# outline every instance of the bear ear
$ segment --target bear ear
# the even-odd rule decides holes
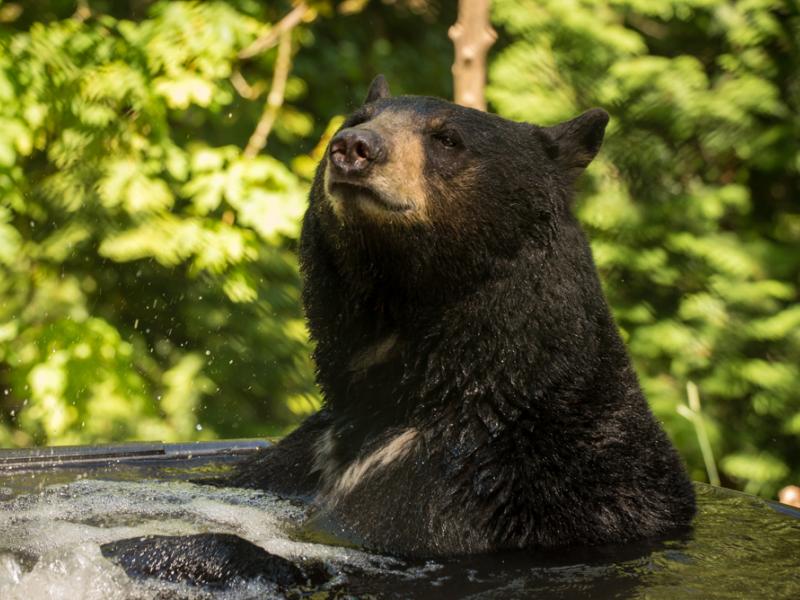
[[[548,150],[552,157],[558,161],[572,177],[577,177],[589,164],[598,152],[602,143],[606,126],[609,120],[608,112],[598,108],[593,108],[571,120],[545,129],[550,139],[553,143]]]
[[[364,105],[380,99],[389,98],[391,94],[388,83],[383,75],[380,74],[375,77],[371,83],[366,97],[364,101]]]

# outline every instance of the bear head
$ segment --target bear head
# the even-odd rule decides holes
[[[366,274],[374,286],[393,291],[425,290],[452,293],[461,285],[476,285],[514,262],[522,247],[531,246],[543,252],[553,245],[561,226],[571,219],[568,205],[573,181],[599,151],[608,117],[607,112],[595,108],[572,120],[549,128],[513,121],[432,97],[410,96],[391,97],[386,80],[380,75],[372,82],[364,104],[349,116],[333,137],[319,166],[311,196],[310,209],[320,221],[321,230],[343,274],[363,283]]]

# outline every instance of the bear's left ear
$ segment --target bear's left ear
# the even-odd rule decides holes
[[[572,177],[576,177],[587,167],[598,152],[603,140],[605,128],[609,120],[608,112],[598,108],[593,108],[571,120],[545,129],[553,144],[550,149],[551,156],[557,160]]]
[[[380,74],[375,77],[371,83],[366,97],[363,104],[368,104],[377,100],[385,98],[389,98],[391,94],[388,83],[383,75]]]

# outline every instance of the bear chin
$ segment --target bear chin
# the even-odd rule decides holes
[[[386,213],[403,214],[411,212],[414,207],[409,203],[389,198],[377,192],[369,186],[348,182],[333,182],[328,185],[327,197],[337,214],[352,206],[354,210],[358,210],[368,214],[376,214],[382,216]]]

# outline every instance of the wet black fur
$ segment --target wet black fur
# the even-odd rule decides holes
[[[649,409],[602,292],[588,244],[570,208],[573,181],[599,150],[607,117],[603,111],[593,110],[568,123],[546,129],[517,122],[425,97],[377,97],[344,124],[368,126],[370,118],[381,111],[414,112],[424,144],[430,223],[394,226],[353,211],[345,224],[338,220],[325,199],[322,176],[327,162],[320,164],[303,225],[300,254],[304,285],[303,295],[325,407],[274,448],[268,450],[239,473],[235,484],[318,499],[316,522],[374,549],[411,556],[471,553],[510,548],[613,543],[660,536],[689,524],[695,511],[693,489],[676,452]],[[335,441],[332,464],[338,474],[409,427],[418,431],[418,444],[409,455],[371,474],[337,503],[328,503],[320,496],[321,474],[314,466],[320,434],[332,428]],[[352,357],[391,334],[399,339],[387,360],[361,373],[350,370]],[[452,148],[441,144],[442,132],[459,143]]]

